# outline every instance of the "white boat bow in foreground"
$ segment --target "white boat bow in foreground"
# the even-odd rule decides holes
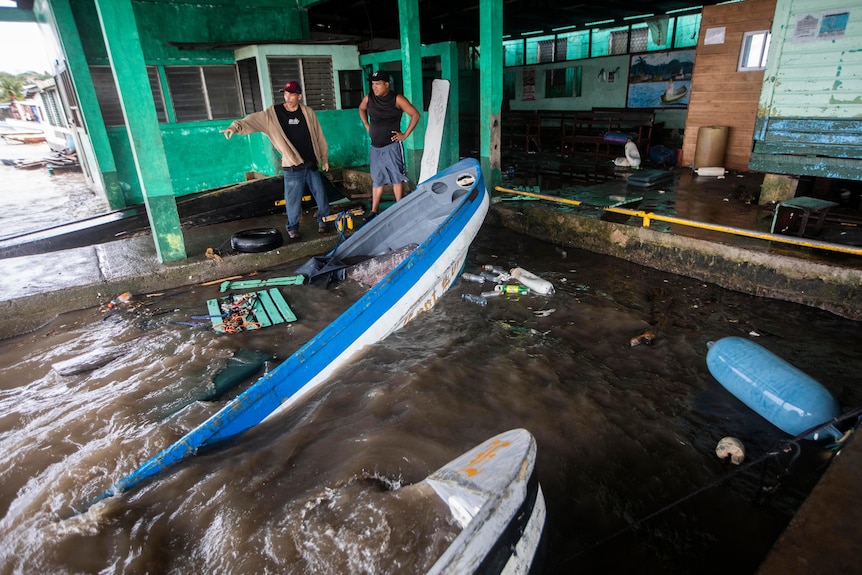
[[[532,435],[524,429],[514,429],[493,437],[448,463],[424,480],[449,506],[454,518],[462,525],[463,530],[427,573],[431,575],[479,573],[494,574],[526,574],[530,571],[541,545],[546,517],[545,501],[535,473],[536,443]]]

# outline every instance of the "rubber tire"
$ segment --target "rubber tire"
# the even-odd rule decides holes
[[[283,245],[283,236],[279,231],[273,228],[259,228],[261,229],[244,230],[233,234],[230,241],[231,247],[234,251],[248,253],[256,253],[269,251],[277,248]]]

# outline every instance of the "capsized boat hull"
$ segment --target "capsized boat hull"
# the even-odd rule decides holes
[[[299,404],[321,387],[325,381],[365,347],[377,342],[432,308],[453,283],[465,260],[468,248],[481,227],[489,206],[489,200],[478,161],[466,159],[441,172],[351,236],[340,248],[342,252],[353,253],[356,245],[379,246],[387,230],[413,230],[410,234],[401,234],[399,242],[418,243],[417,249],[340,316],[282,363],[229,403],[224,408],[169,447],[147,461],[104,493],[87,504],[127,490],[200,449],[236,435]]]
[[[428,571],[428,575],[479,573],[528,573],[541,550],[546,518],[546,504],[535,472],[536,444],[534,437],[526,429],[513,429],[491,438],[446,464],[424,480],[450,508],[454,518],[462,525],[462,531]]]

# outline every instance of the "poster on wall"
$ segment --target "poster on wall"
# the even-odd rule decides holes
[[[808,13],[798,16],[793,33],[792,42],[797,43],[825,40],[830,41],[844,37],[850,15],[850,9],[843,9],[821,13]]]
[[[687,107],[689,101],[691,80],[694,62],[695,49],[648,53],[632,55],[630,64],[627,106],[631,108],[642,108]]]

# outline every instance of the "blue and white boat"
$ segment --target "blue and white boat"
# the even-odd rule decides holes
[[[410,254],[341,315],[272,371],[261,378],[217,413],[114,484],[111,488],[86,504],[85,508],[102,499],[122,493],[201,449],[237,435],[269,418],[276,417],[304,401],[321,388],[336,371],[343,367],[367,346],[376,343],[430,309],[456,280],[470,245],[481,227],[489,207],[489,198],[478,161],[466,158],[417,186],[416,190],[365,225],[324,258],[317,258],[315,274],[344,267],[338,263],[363,257],[378,257],[407,246],[417,246]]]

